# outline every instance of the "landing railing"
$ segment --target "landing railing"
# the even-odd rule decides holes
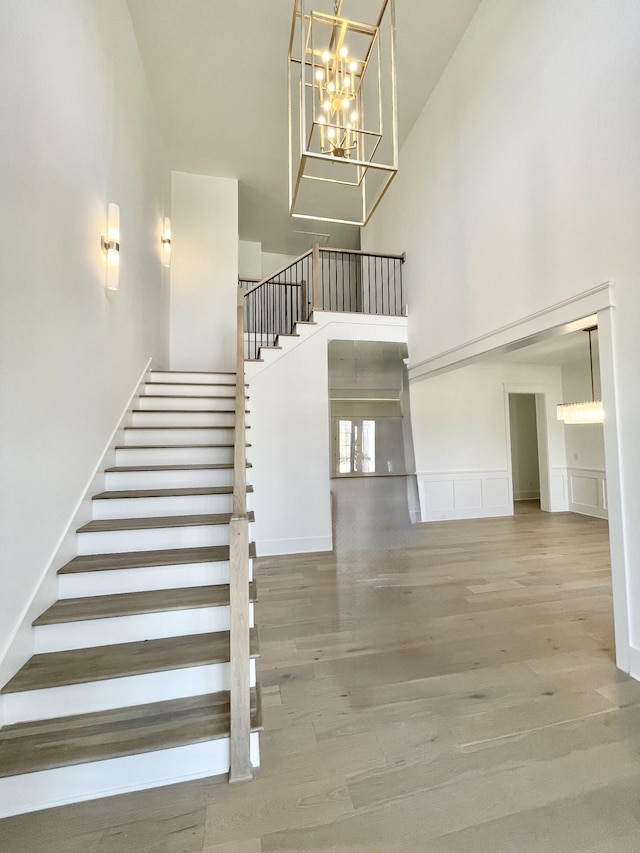
[[[399,316],[406,315],[402,273],[404,255],[388,255],[370,252],[324,248],[314,245],[313,249],[300,256],[293,263],[254,285],[242,287],[245,306],[244,331],[244,353],[246,359],[252,360],[260,358],[260,347],[274,345],[278,336],[291,334],[297,322],[308,321],[315,310]]]
[[[237,302],[236,390],[235,399],[233,511],[230,523],[230,782],[252,779],[250,751],[251,712],[250,707],[250,637],[249,614],[249,547],[246,476],[246,438],[245,411],[246,405],[244,363],[244,291],[239,287]]]

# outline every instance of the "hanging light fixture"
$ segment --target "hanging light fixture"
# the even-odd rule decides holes
[[[591,401],[561,404],[557,406],[557,418],[567,424],[575,424],[602,423],[604,419],[604,413],[602,401],[595,398],[592,341],[591,336],[593,331],[597,331],[597,326],[593,326],[583,330],[589,333],[589,350],[591,385]]]
[[[295,0],[289,52],[289,106],[290,216],[359,225],[366,224],[397,171],[397,127],[395,61],[395,0],[383,0],[373,23],[364,23],[346,15],[354,0]],[[312,1],[316,8],[312,11],[306,9]]]

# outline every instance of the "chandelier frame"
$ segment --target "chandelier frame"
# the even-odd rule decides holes
[[[398,170],[398,145],[395,40],[395,0],[383,0],[377,19],[370,24],[342,15],[346,0],[336,0],[333,12],[308,10],[310,3],[319,0],[295,0],[288,57],[289,179],[289,212],[292,217],[360,226],[367,224]],[[336,68],[340,56],[346,56],[346,40],[355,42],[360,50],[350,51],[351,89],[345,90],[353,103],[352,124],[333,104],[324,103],[324,113],[321,106],[323,78],[325,86],[330,72],[339,80]],[[325,208],[340,207],[340,200],[333,206],[328,193],[331,184],[342,186],[343,198],[348,198],[348,212],[314,212],[302,198],[301,190],[313,184]]]

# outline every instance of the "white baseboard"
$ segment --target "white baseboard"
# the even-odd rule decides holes
[[[514,493],[513,498],[514,501],[540,500],[540,490],[522,490]]]
[[[499,470],[418,472],[417,477],[421,511],[422,522],[508,516],[514,514],[511,495],[511,483],[508,470]]]
[[[275,540],[257,540],[256,544],[257,556],[272,556],[314,552],[324,552],[333,550],[332,536],[317,537],[298,538]]]
[[[629,648],[629,664],[630,668],[629,675],[640,682],[640,649],[632,645]]]

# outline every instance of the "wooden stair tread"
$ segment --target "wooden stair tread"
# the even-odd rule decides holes
[[[233,469],[233,463],[212,463],[210,464],[195,464],[165,465],[141,466],[137,465],[129,466],[115,466],[104,469],[106,473],[117,473],[139,471],[147,472],[158,471],[193,470],[224,470]],[[252,467],[251,463],[247,463],[247,467]]]
[[[236,376],[236,371],[223,371],[213,370],[205,371],[183,370],[173,370],[151,369],[149,372],[150,375],[159,374],[176,374],[185,375],[183,374],[192,375],[212,375],[210,374]]]
[[[160,516],[143,518],[105,519],[91,521],[79,528],[78,533],[112,532],[117,531],[185,527],[219,525],[228,524],[231,519],[232,513],[223,513],[168,516]],[[255,520],[251,511],[248,515],[250,523]]]
[[[158,409],[132,409],[132,414],[199,414],[225,414],[235,416],[235,409]],[[250,414],[250,410],[245,409],[245,414]]]
[[[233,494],[233,486],[220,486],[218,487],[199,487],[131,490],[122,490],[104,491],[93,496],[91,500],[106,500],[138,498],[181,497],[220,495]],[[247,485],[246,489],[248,494],[253,492],[253,486]]]
[[[60,599],[32,622],[34,626],[48,625],[141,614],[222,606],[229,605],[229,585],[221,584],[175,589],[155,590],[67,599]],[[250,601],[256,601],[255,582],[249,582]]]
[[[168,671],[229,661],[229,631],[216,632],[132,642],[103,646],[37,654],[33,656],[0,691],[4,694],[38,690],[124,677]],[[251,657],[257,657],[257,638],[255,629],[251,629],[250,650]]]
[[[0,731],[0,777],[4,777],[170,748],[217,739],[229,736],[229,692],[224,692],[162,701],[143,705],[8,726]],[[255,687],[251,689],[251,731],[262,731],[262,726],[259,693]]]
[[[187,565],[205,562],[223,562],[229,560],[229,546],[225,545],[189,548],[166,549],[78,556],[74,558],[58,570],[58,574],[70,574],[97,571],[121,570],[143,568],[158,568],[171,565]],[[255,544],[253,541],[250,545],[250,557],[254,558],[256,554]]]

